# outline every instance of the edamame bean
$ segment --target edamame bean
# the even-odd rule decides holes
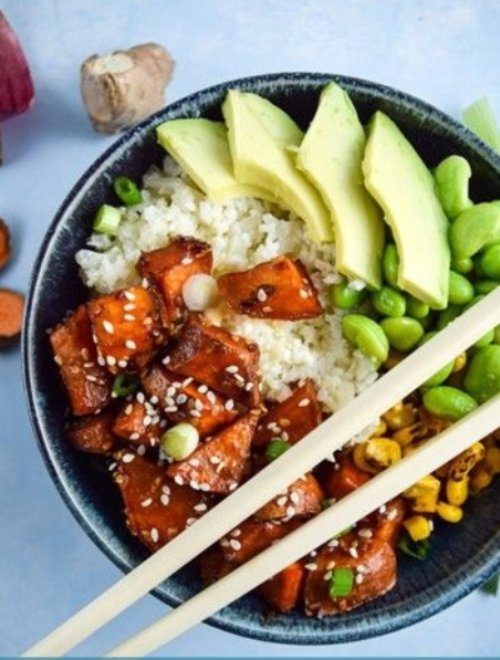
[[[456,305],[449,305],[447,308],[440,312],[438,318],[436,326],[439,331],[445,327],[462,313],[462,306]]]
[[[477,400],[481,404],[500,392],[500,345],[494,344],[479,349],[473,356],[468,365],[464,381],[464,386],[467,392]]]
[[[413,318],[419,319],[423,319],[429,315],[430,309],[429,305],[419,300],[412,295],[408,295],[406,301],[406,313]]]
[[[471,257],[478,253],[482,248],[500,240],[500,206],[495,203],[479,203],[462,212],[451,226],[450,231],[450,242],[453,254],[453,258],[459,260]]]
[[[468,190],[469,182],[472,173],[468,161],[463,157],[456,155],[451,155],[439,163],[434,172],[434,176],[437,186],[437,193],[446,215],[451,221],[455,218],[463,211],[472,206],[472,202],[469,198]]]
[[[399,258],[395,244],[390,243],[385,246],[382,261],[383,274],[387,283],[394,288],[397,288],[397,278],[399,267]]]
[[[386,318],[381,321],[380,325],[387,337],[391,346],[400,351],[409,351],[417,344],[424,334],[424,330],[421,324],[416,319],[404,316],[396,318]]]
[[[450,270],[449,281],[449,292],[448,299],[450,304],[465,304],[474,298],[474,288],[471,282],[467,278],[460,274]]]
[[[479,348],[487,346],[493,343],[495,338],[495,333],[494,329],[493,329],[489,331],[473,344],[474,347]]]
[[[371,300],[374,307],[381,315],[391,317],[399,317],[404,315],[406,310],[406,301],[404,295],[389,286],[382,286],[380,289],[372,293]]]
[[[463,417],[476,408],[478,404],[474,398],[465,392],[453,387],[447,386],[437,386],[425,391],[423,395],[423,403],[426,410],[434,415],[455,421]]]
[[[469,258],[462,259],[452,259],[451,265],[453,270],[462,274],[466,274],[472,271],[474,267],[474,262]]]
[[[334,308],[349,309],[360,303],[367,295],[367,289],[360,290],[352,288],[346,280],[342,280],[342,281],[331,286],[329,292],[330,301]]]
[[[500,325],[497,325],[494,330],[494,343],[498,345],[500,345]]]
[[[500,244],[494,244],[487,248],[481,256],[480,255],[479,261],[482,271],[486,277],[496,280],[500,280]]]
[[[386,335],[380,326],[373,320],[365,316],[357,314],[347,314],[342,319],[341,324],[344,337],[364,354],[372,359],[377,367],[387,359],[389,352],[389,344]]]
[[[432,376],[423,383],[423,386],[428,387],[433,387],[441,384],[446,381],[453,371],[455,366],[455,360],[452,360],[451,362],[445,365]],[[433,331],[425,334],[418,343],[419,346],[423,345],[437,334],[437,331]]]
[[[195,427],[188,423],[183,422],[176,425],[165,432],[162,437],[160,443],[162,449],[172,460],[179,461],[186,459],[197,448],[199,441],[199,435],[198,431]]]
[[[475,292],[478,294],[485,295],[489,293],[494,290],[498,285],[499,287],[499,282],[492,280],[479,280],[474,283]]]

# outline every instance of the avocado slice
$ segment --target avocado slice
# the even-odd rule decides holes
[[[328,242],[334,239],[333,225],[328,211],[319,194],[303,174],[295,168],[294,156],[289,147],[299,146],[303,135],[301,130],[285,112],[267,100],[255,94],[241,92],[237,90],[230,90],[223,104],[222,109],[229,133],[229,143],[236,177],[240,182],[261,187],[277,198],[280,205],[293,211],[305,221],[310,238],[316,242]]]
[[[446,308],[448,296],[448,282],[450,266],[450,250],[447,237],[448,222],[438,199],[432,175],[413,147],[393,121],[382,112],[377,111],[370,122],[364,159],[362,165],[366,187],[382,208],[393,233],[400,261],[397,279],[398,286],[434,308]]]
[[[298,168],[303,171],[321,194],[332,215],[336,241],[336,268],[343,274],[351,278],[360,279],[373,288],[379,288],[381,284],[381,264],[385,238],[385,228],[381,210],[364,187],[363,176],[361,167],[366,141],[365,133],[356,111],[347,93],[333,82],[326,85],[321,94],[318,108],[301,144],[296,161]]]
[[[226,127],[224,123],[201,118],[186,118],[166,121],[156,127],[157,140],[182,167],[198,187],[213,201],[222,202],[235,197],[256,197],[275,202],[275,197],[261,187],[243,183],[235,179],[229,147]]]

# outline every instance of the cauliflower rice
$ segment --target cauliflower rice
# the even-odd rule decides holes
[[[88,240],[88,249],[80,250],[76,256],[85,284],[100,293],[107,293],[139,281],[135,266],[141,253],[163,247],[178,235],[193,236],[208,243],[212,246],[215,275],[245,269],[285,253],[301,260],[312,278],[326,313],[316,319],[299,321],[275,321],[256,319],[237,314],[221,306],[204,312],[209,320],[258,344],[261,354],[262,389],[265,397],[281,400],[291,393],[286,384],[307,377],[312,378],[318,389],[318,398],[325,412],[334,412],[375,380],[377,373],[373,363],[359,351],[353,349],[342,337],[340,324],[341,312],[328,312],[327,288],[340,279],[334,267],[335,253],[333,244],[313,244],[308,237],[303,222],[295,216],[269,203],[251,198],[240,198],[221,203],[211,202],[192,184],[170,157],[165,158],[163,170],[153,167],[143,178],[143,203],[123,210],[123,217],[116,238],[94,232]]]

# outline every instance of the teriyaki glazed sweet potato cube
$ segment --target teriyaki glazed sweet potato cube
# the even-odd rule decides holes
[[[301,593],[305,575],[304,564],[300,561],[296,561],[288,566],[272,578],[263,583],[258,589],[259,595],[263,597],[272,608],[278,612],[287,612],[293,609],[298,603]]]
[[[137,266],[139,273],[156,287],[160,294],[163,304],[162,314],[164,323],[167,327],[181,320],[186,308],[183,300],[182,291],[184,285],[191,276],[200,273],[210,274],[212,267],[212,253],[211,248],[208,244],[194,238],[180,236],[174,240],[166,247],[142,254]]]
[[[219,290],[224,299],[235,309],[240,313],[254,317],[279,320],[293,320],[313,318],[319,316],[323,311],[315,288],[305,268],[300,260],[293,260],[286,256],[279,256],[269,261],[262,263],[246,271],[223,274],[218,280]]]
[[[111,378],[106,369],[98,363],[98,357],[95,344],[92,337],[92,330],[88,312],[86,306],[82,305],[55,328],[50,333],[50,340],[54,354],[54,358],[59,367],[60,373],[69,397],[71,410],[74,415],[86,415],[99,412],[111,399]]]
[[[114,412],[107,410],[99,414],[80,419],[70,425],[67,429],[67,436],[70,443],[74,448],[89,453],[105,455],[110,454],[117,449],[120,443],[114,434],[112,430],[114,418]]]
[[[192,314],[184,326],[179,336],[178,343],[170,354],[169,370],[184,376],[190,376],[228,397],[248,407],[256,407],[260,401],[258,370],[259,362],[259,350],[257,345],[222,328],[206,323],[200,315]]]
[[[158,347],[163,343],[164,333],[161,326],[158,306],[154,294],[148,289],[138,286],[132,286],[113,293],[95,298],[87,304],[100,360],[114,374],[125,370],[141,368],[151,361]]]

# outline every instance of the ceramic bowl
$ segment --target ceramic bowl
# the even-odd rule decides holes
[[[336,80],[350,94],[364,123],[377,108],[392,116],[430,167],[451,153],[461,154],[470,161],[474,175],[471,182],[472,198],[478,201],[500,197],[500,158],[462,126],[438,110],[406,94],[375,83],[336,75],[292,73],[259,76],[220,84],[187,97],[168,106],[120,138],[83,174],[66,198],[47,232],[35,264],[27,306],[23,351],[25,379],[32,422],[48,469],[62,497],[81,526],[109,558],[125,571],[132,569],[147,556],[147,551],[127,532],[119,494],[100,459],[68,449],[62,428],[67,401],[52,356],[46,331],[86,298],[87,294],[80,281],[74,255],[90,233],[93,216],[102,203],[113,202],[110,184],[116,175],[125,173],[138,180],[153,163],[161,164],[165,152],[156,144],[154,126],[165,120],[178,117],[203,116],[220,119],[220,105],[228,89],[236,87],[265,95],[288,111],[302,127],[306,127],[313,115],[321,88],[330,80]],[[250,595],[225,608],[210,619],[209,623],[237,634],[280,643],[319,644],[353,641],[390,632],[431,616],[469,593],[500,568],[500,482],[484,496],[468,501],[465,520],[457,526],[442,524],[433,537],[433,551],[425,563],[401,556],[397,586],[388,594],[351,612],[331,618],[314,619],[297,612],[269,618],[256,598]],[[178,604],[201,588],[196,568],[188,567],[155,589],[155,595],[169,605]]]

